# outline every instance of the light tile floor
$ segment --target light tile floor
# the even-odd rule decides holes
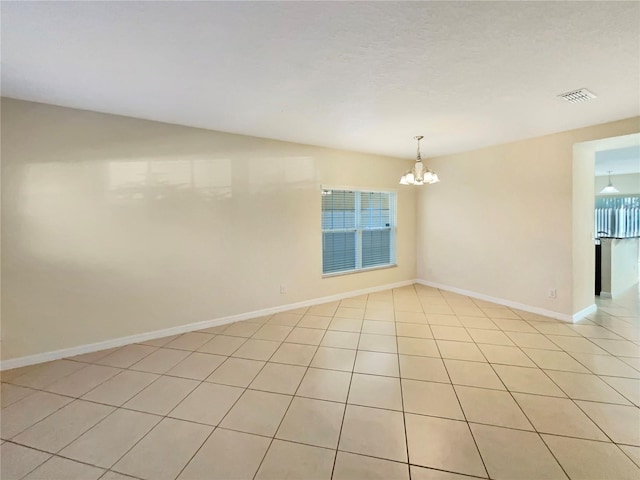
[[[577,324],[570,324],[423,286],[415,285],[246,321],[2,373],[1,479],[236,479],[409,479],[418,480],[480,478],[503,479],[640,479],[640,302],[636,290],[615,301],[599,299],[599,311]]]

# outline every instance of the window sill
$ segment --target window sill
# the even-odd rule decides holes
[[[329,278],[334,277],[354,274],[367,272],[377,270],[385,269],[394,268],[398,266],[397,264],[389,264],[387,265],[383,265],[366,268],[354,270],[343,271],[331,273],[323,274],[321,278]]]

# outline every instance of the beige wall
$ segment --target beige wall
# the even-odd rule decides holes
[[[8,359],[267,308],[415,278],[415,189],[398,187],[398,177],[411,165],[409,161],[241,136],[13,100],[2,99],[2,359]],[[321,279],[320,184],[398,190],[398,267],[330,278]],[[287,295],[280,295],[280,284],[287,285]]]
[[[573,145],[577,142],[632,133],[640,131],[640,118],[625,120],[428,160],[427,165],[439,174],[442,182],[420,190],[418,201],[418,277],[427,281],[567,315],[574,313],[593,303],[593,280],[590,287],[590,302],[584,305],[584,293],[589,292],[587,279],[574,290],[574,277],[584,277],[584,271],[574,271],[574,267],[590,269],[593,276],[593,241],[589,233],[593,231],[593,164],[589,179],[578,170],[574,184]],[[557,299],[548,298],[548,289],[557,289]],[[587,191],[591,198],[584,203],[582,197]],[[576,291],[583,296],[574,302]]]
[[[621,192],[618,194],[633,194],[635,195],[640,194],[640,173],[633,174],[611,175],[612,184]],[[597,196],[604,187],[608,185],[608,176],[599,176],[595,178],[595,187],[594,191]],[[606,197],[611,195],[602,195]]]

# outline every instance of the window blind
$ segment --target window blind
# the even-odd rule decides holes
[[[323,274],[339,273],[395,264],[395,192],[378,192],[335,190],[324,190],[322,197],[322,234],[323,256]]]

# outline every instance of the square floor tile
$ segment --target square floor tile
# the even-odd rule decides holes
[[[0,478],[9,480],[20,479],[51,457],[51,455],[37,450],[10,443],[3,443],[0,447]]]
[[[104,468],[109,468],[158,423],[163,419],[158,416],[122,409],[118,409],[61,451],[60,455]]]
[[[618,446],[636,465],[640,467],[640,447],[631,446],[625,445],[618,445]]]
[[[384,321],[364,320],[362,328],[362,333],[370,334],[385,335],[396,335],[396,324],[393,322]]]
[[[526,322],[522,320],[506,319],[490,316],[493,321],[501,330],[509,332],[517,332],[534,333],[538,332]]]
[[[433,338],[429,325],[422,324],[402,323],[396,323],[395,327],[398,337],[409,337],[431,339]]]
[[[605,479],[628,480],[637,480],[640,474],[640,470],[614,444],[578,439],[547,435],[542,435],[544,440],[569,476],[573,479]]]
[[[490,365],[485,363],[463,361],[459,360],[451,360],[447,359],[443,361],[453,384],[479,387],[505,390],[504,386]]]
[[[438,340],[437,343],[442,358],[463,360],[485,362],[487,361],[485,357],[476,344],[465,342]]]
[[[330,369],[335,370],[352,371],[356,355],[356,351],[347,349],[326,347],[319,347],[311,363],[311,367]]]
[[[430,339],[403,337],[397,337],[398,353],[406,355],[413,355],[435,357],[439,358],[440,354],[435,340]]]
[[[402,411],[402,396],[399,378],[388,377],[373,375],[366,375],[354,373],[351,382],[351,386],[349,392],[348,403],[353,404]]]
[[[282,343],[275,341],[256,339],[253,338],[248,340],[231,355],[234,357],[266,361],[272,356]]]
[[[343,452],[338,452],[337,455],[332,480],[409,480],[409,472],[407,464]]]
[[[459,421],[411,414],[406,414],[406,429],[410,463],[416,465],[479,476],[485,476],[486,472],[467,423]]]
[[[214,480],[251,479],[255,475],[271,442],[268,438],[219,428],[215,430],[179,476],[179,480],[201,480],[205,479]]]
[[[355,319],[362,320],[364,316],[365,310],[364,308],[356,308],[344,307],[340,306],[336,311],[334,318],[340,318]]]
[[[536,367],[535,363],[524,354],[520,348],[516,347],[496,345],[479,345],[480,349],[486,358],[490,363],[530,367]]]
[[[73,480],[96,480],[102,476],[105,470],[70,460],[58,457],[52,457],[24,478],[24,480],[58,479]]]
[[[548,335],[546,337],[565,351],[571,353],[607,354],[607,352],[586,338],[552,335]]]
[[[351,379],[351,373],[324,369],[309,368],[306,373],[297,391],[296,395],[305,397],[340,402],[346,402]]]
[[[160,348],[132,366],[131,370],[144,371],[150,373],[163,374],[190,355],[190,351],[179,350],[164,348]]]
[[[223,384],[241,387],[247,387],[267,362],[260,361],[237,358],[229,358],[212,373],[206,380],[208,382]]]
[[[570,371],[578,373],[589,373],[589,371],[572,357],[565,352],[523,348],[525,354],[535,362],[537,366],[546,370],[553,370]]]
[[[36,392],[35,390],[6,383],[2,383],[0,389],[0,393],[1,407],[4,408]]]
[[[317,349],[317,347],[313,345],[307,345],[291,343],[282,343],[278,349],[270,359],[271,362],[288,364],[293,365],[308,366],[310,363]]]
[[[537,368],[531,368],[502,365],[494,365],[494,368],[508,389],[513,392],[528,393],[561,397],[567,396],[547,377],[543,371]]]
[[[325,331],[311,328],[295,327],[291,332],[286,338],[285,341],[291,343],[310,345],[314,345],[315,346],[319,345],[323,338]]]
[[[589,370],[583,369],[584,373],[592,372],[599,375],[607,375],[621,377],[636,378],[640,378],[640,372],[614,356],[606,355],[598,355],[582,353],[572,353],[572,355],[576,360],[589,369]]]
[[[9,439],[71,402],[71,398],[43,392],[37,392],[3,409],[2,414],[0,433],[3,439]]]
[[[360,337],[360,342],[358,346],[358,350],[388,353],[397,353],[396,335],[386,335],[370,334],[362,333]]]
[[[251,433],[268,436],[274,435],[293,397],[274,393],[251,390],[247,390],[237,402],[220,424],[221,427]]]
[[[254,339],[267,340],[280,342],[284,340],[293,330],[293,326],[275,325],[268,324],[261,327],[253,336]]]
[[[491,478],[520,479],[542,480],[551,479],[567,479],[562,469],[546,447],[537,433],[481,425],[471,424],[471,428],[487,469]]]
[[[479,329],[498,330],[498,328],[491,320],[487,318],[466,316],[457,316],[462,325],[468,329]]]
[[[473,342],[472,338],[470,337],[465,328],[459,327],[454,327],[435,325],[430,325],[434,338],[440,340],[449,340],[460,341]]]
[[[303,314],[299,314],[290,312],[282,312],[274,315],[269,319],[268,324],[275,325],[279,325],[292,327],[297,325],[303,316]]]
[[[329,302],[329,303],[311,306],[308,311],[307,314],[322,316],[326,316],[333,317],[338,307],[339,302]]]
[[[134,344],[132,345],[127,345],[118,349],[114,352],[105,356],[94,362],[94,363],[107,366],[121,368],[127,368],[141,360],[148,355],[154,352],[158,348],[148,345]]]
[[[548,371],[547,373],[551,378],[569,397],[575,399],[624,404],[630,403],[621,395],[599,378],[596,375],[557,371]]]
[[[264,367],[248,387],[252,389],[292,395],[295,393],[306,371],[305,367],[291,365],[272,363],[267,363]]]
[[[457,400],[455,391],[450,384],[402,379],[402,385],[403,399],[405,412],[441,417],[464,420],[464,416]]]
[[[149,373],[129,370],[125,370],[118,374],[87,393],[82,398],[86,400],[117,406],[120,406],[144,389],[159,377],[158,375]]]
[[[115,408],[80,400],[76,400],[62,408],[43,420],[29,428],[13,439],[18,443],[52,453],[56,453],[112,412]]]
[[[395,314],[395,321],[398,323],[427,324],[427,318],[425,314],[421,312],[412,312],[400,311]]]
[[[467,330],[469,334],[476,343],[481,344],[503,345],[510,346],[514,346],[514,344],[504,332],[496,330],[489,330],[468,328]]]
[[[242,394],[244,390],[241,388],[210,383],[202,383],[192,392],[174,409],[170,412],[169,417],[216,426],[231,408]]]
[[[630,444],[640,446],[640,411],[637,407],[581,401],[577,401],[578,406],[616,443]]]
[[[199,352],[223,355],[231,355],[247,341],[245,338],[222,335],[218,335],[209,341],[198,349]]]
[[[276,438],[333,449],[337,448],[338,442],[345,406],[344,404],[306,398],[295,397],[292,402],[276,434]]]
[[[334,331],[338,331],[359,333],[362,327],[363,321],[358,319],[354,319],[342,318],[334,317],[329,326],[328,330]]]
[[[592,338],[591,341],[599,346],[612,355],[632,357],[640,357],[640,346],[632,342],[625,340],[616,340]]]
[[[162,376],[124,404],[124,408],[160,415],[166,415],[192,391],[198,386],[199,382],[181,378]]]
[[[505,427],[528,430],[533,430],[531,425],[516,402],[513,399],[510,393],[502,391],[471,387],[460,386],[456,386],[455,389],[465,414],[467,421]]]
[[[559,350],[561,349],[543,335],[539,333],[511,332],[506,333],[512,341],[520,347],[527,348],[532,348],[552,350]]]
[[[364,319],[367,320],[381,321],[390,322],[394,322],[395,318],[395,313],[392,308],[386,309],[382,309],[366,308]]]
[[[307,314],[303,316],[303,317],[297,325],[299,327],[312,328],[326,330],[331,322],[331,317],[322,316],[318,315]]]
[[[514,397],[538,432],[590,439],[608,441],[608,439],[592,421],[576,406],[574,402],[568,399],[515,393]]]
[[[410,466],[411,478],[413,480],[469,480],[472,478],[479,478],[477,477],[470,477],[466,475],[462,475],[428,468],[412,465]]]
[[[255,478],[257,480],[300,479],[311,480],[329,480],[331,476],[335,454],[333,450],[288,442],[279,440],[274,440],[269,449]]]
[[[196,352],[194,352],[168,371],[167,375],[191,379],[198,380],[203,380],[209,376],[213,371],[225,361],[227,357],[218,355]]]
[[[338,450],[392,460],[407,462],[407,456],[404,427],[403,414],[399,412],[352,405],[347,406]]]
[[[11,379],[11,383],[16,385],[38,389],[42,389],[58,380],[86,367],[86,364],[78,362],[66,360],[58,360],[34,367],[26,370],[24,374],[20,375],[15,378]]]
[[[252,323],[242,321],[244,322],[237,322],[230,325],[224,331],[225,335],[241,337],[248,338],[255,334],[260,328],[261,324],[259,323]]]
[[[360,334],[361,333],[332,331],[326,331],[320,345],[324,347],[329,347],[353,349],[356,350],[359,342]]]
[[[107,380],[122,371],[121,369],[97,365],[88,365],[88,366],[61,379],[46,387],[45,390],[49,391],[53,393],[75,397],[81,396]]]
[[[180,472],[204,442],[213,430],[213,427],[166,418],[162,421],[138,443],[113,467],[115,471],[147,479],[174,479]]]
[[[629,401],[637,406],[640,406],[640,379],[631,378],[609,377],[600,376],[600,378],[624,396]]]
[[[401,377],[408,379],[420,380],[450,383],[449,377],[446,370],[442,359],[416,356],[400,355],[399,358]]]
[[[358,351],[354,367],[354,372],[376,375],[390,376],[399,377],[398,355],[394,354],[363,351]]]
[[[165,345],[166,348],[194,351],[201,347],[212,339],[212,335],[207,333],[197,332],[189,332],[182,335]]]
[[[444,314],[427,314],[427,321],[430,325],[451,326],[458,327],[462,327],[462,323],[459,321],[458,317],[454,315]]]

